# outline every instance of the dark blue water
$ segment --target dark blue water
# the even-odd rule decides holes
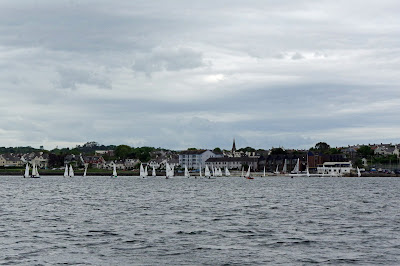
[[[213,180],[177,178],[173,179],[125,177],[114,179],[107,177],[77,177],[73,178],[53,177],[43,177],[39,179],[25,179],[17,177],[0,177],[0,265],[22,264],[27,265],[65,264],[82,265],[230,265],[280,264],[305,265],[316,263],[326,264],[391,265],[400,265],[400,178],[298,178],[278,177],[249,180],[238,178],[222,178]]]

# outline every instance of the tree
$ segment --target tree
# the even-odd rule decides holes
[[[371,147],[363,145],[364,146],[362,146],[357,150],[357,154],[358,154],[363,157],[366,158],[370,157],[370,156],[374,155],[374,150],[371,149]]]
[[[321,152],[328,151],[330,149],[330,145],[329,145],[325,142],[320,142],[316,144],[314,148],[316,150]]]
[[[196,151],[198,149],[196,148],[188,148],[189,151]]]
[[[128,157],[132,152],[132,148],[130,146],[126,145],[120,145],[118,146],[117,146],[114,152],[115,156],[121,158],[119,159],[124,159],[128,158]]]
[[[287,154],[285,153],[287,153],[284,149],[280,148],[275,148],[271,149],[271,155]]]
[[[213,149],[213,152],[216,153],[222,153],[222,150],[218,147],[217,147]]]

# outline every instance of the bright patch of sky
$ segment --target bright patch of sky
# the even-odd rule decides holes
[[[97,1],[3,0],[0,4],[0,146],[20,146],[71,147],[93,140],[103,144],[164,147],[172,149],[230,147],[235,136],[238,148],[248,146],[266,149],[279,146],[287,148],[308,148],[323,140],[332,146],[388,142],[400,143],[398,125],[400,89],[400,2],[395,0],[282,1],[264,0],[187,1],[183,0],[151,1],[136,0],[132,1]]]

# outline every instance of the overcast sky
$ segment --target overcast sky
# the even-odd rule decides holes
[[[19,146],[70,147],[90,141],[96,141],[102,144],[163,147],[172,149],[230,147],[235,137],[238,148],[248,146],[265,149],[281,146],[288,148],[308,148],[323,140],[332,146],[357,144],[400,142],[400,0],[342,0],[328,1],[298,0],[294,1],[280,0],[206,0],[198,1],[176,0],[143,1],[67,0],[1,0],[0,6],[0,146]]]

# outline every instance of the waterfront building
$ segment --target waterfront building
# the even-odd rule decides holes
[[[33,165],[34,163],[38,168],[47,169],[48,167],[49,156],[47,153],[39,152],[31,152],[33,153],[26,154],[21,157],[21,160],[25,162],[28,162]]]
[[[252,169],[257,171],[259,168],[259,158],[257,157],[210,157],[210,158],[206,160],[205,164],[209,166],[210,167],[212,166],[217,167],[222,169],[226,167],[229,169],[233,169],[240,170],[245,165],[249,166],[250,165]]]
[[[352,164],[351,162],[324,162],[322,166],[318,166],[317,168],[317,172],[318,174],[322,174],[338,176],[342,176],[346,174],[350,174],[350,171],[353,169]]]
[[[21,159],[21,158],[16,155],[12,154],[1,154],[0,157],[0,166],[7,167],[19,167],[24,165],[24,163]]]
[[[188,150],[180,152],[179,157],[179,165],[183,166],[185,165],[190,169],[197,169],[200,167],[204,168],[207,160],[210,158],[218,157],[222,157],[224,155],[216,153],[215,153],[210,150]]]

